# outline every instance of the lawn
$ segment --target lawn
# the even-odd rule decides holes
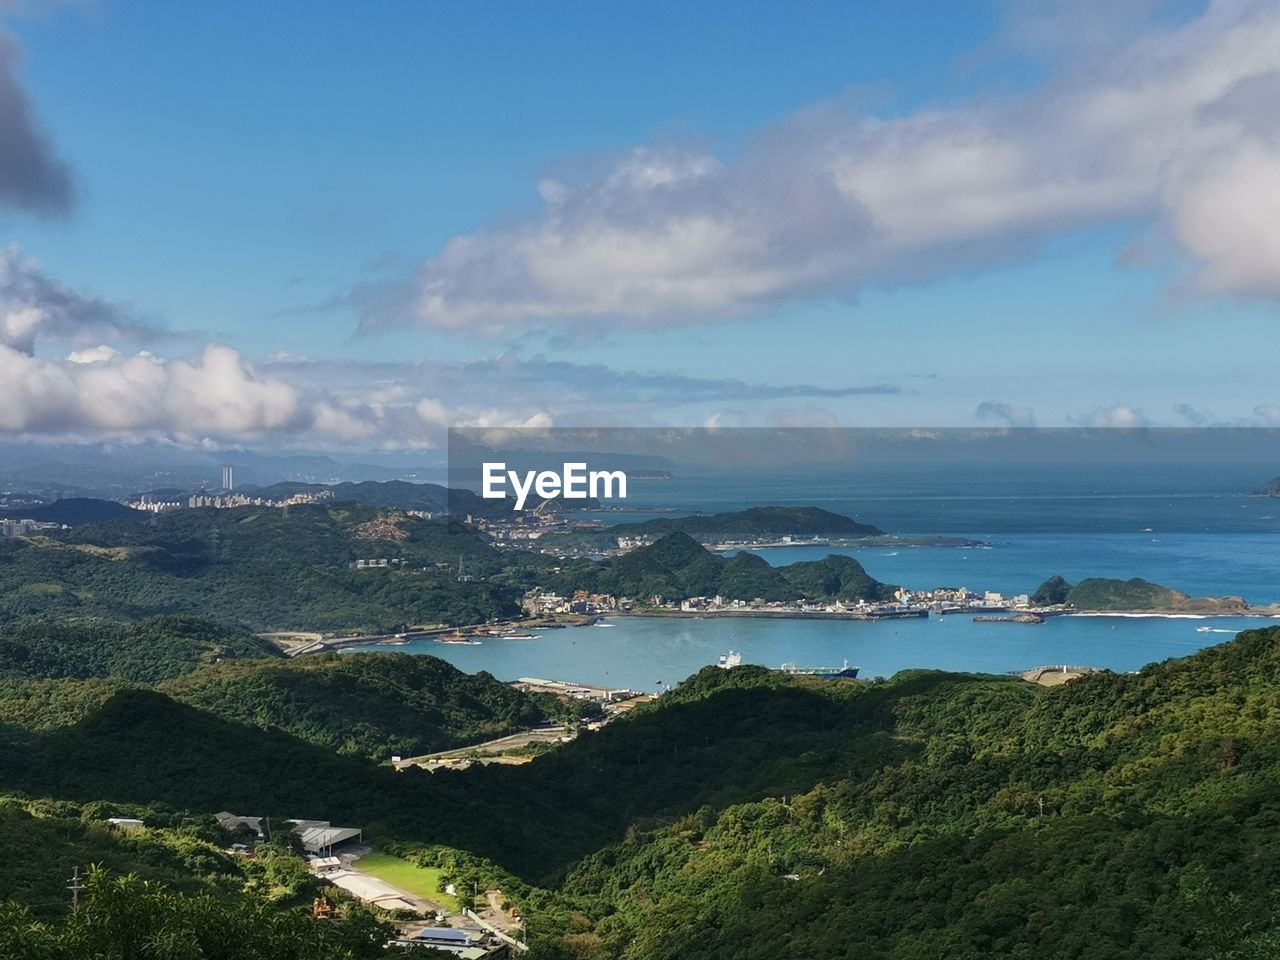
[[[457,899],[443,892],[443,871],[433,867],[420,867],[400,858],[380,853],[370,853],[353,864],[358,869],[416,895],[433,901],[458,912],[462,907]]]

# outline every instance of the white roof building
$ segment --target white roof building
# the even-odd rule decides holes
[[[321,826],[306,826],[298,825],[295,829],[301,837],[303,848],[309,852],[330,856],[334,846],[353,839],[362,839],[362,830],[357,828],[340,828],[325,824]]]

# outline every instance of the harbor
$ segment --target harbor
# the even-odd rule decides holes
[[[436,644],[432,639],[414,640],[396,651],[442,657],[468,673],[485,671],[505,681],[539,678],[574,678],[574,688],[626,689],[651,694],[663,691],[704,668],[713,669],[725,651],[739,652],[742,662],[778,669],[780,664],[831,665],[848,662],[860,667],[859,678],[871,679],[914,668],[1004,674],[1035,664],[1085,664],[1124,673],[1151,663],[1187,654],[1230,638],[1237,631],[1265,626],[1273,622],[1249,617],[1182,618],[1151,616],[1056,616],[1030,630],[1015,625],[974,622],[971,617],[941,616],[873,622],[846,619],[616,616],[603,621],[613,628],[590,627],[542,630],[538,640],[467,645]],[[382,645],[347,648],[386,650]],[[1204,625],[1215,632],[1199,632]]]

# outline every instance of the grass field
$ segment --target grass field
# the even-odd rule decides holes
[[[358,869],[416,895],[433,901],[457,912],[461,907],[458,899],[443,892],[443,872],[438,868],[419,867],[405,860],[386,854],[372,853],[354,862],[354,866]]]

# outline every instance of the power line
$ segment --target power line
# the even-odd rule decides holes
[[[72,895],[72,904],[73,910],[78,908],[81,890],[85,888],[79,873],[79,867],[75,866],[73,874],[73,877],[68,879],[68,884],[67,889],[71,891]]]

